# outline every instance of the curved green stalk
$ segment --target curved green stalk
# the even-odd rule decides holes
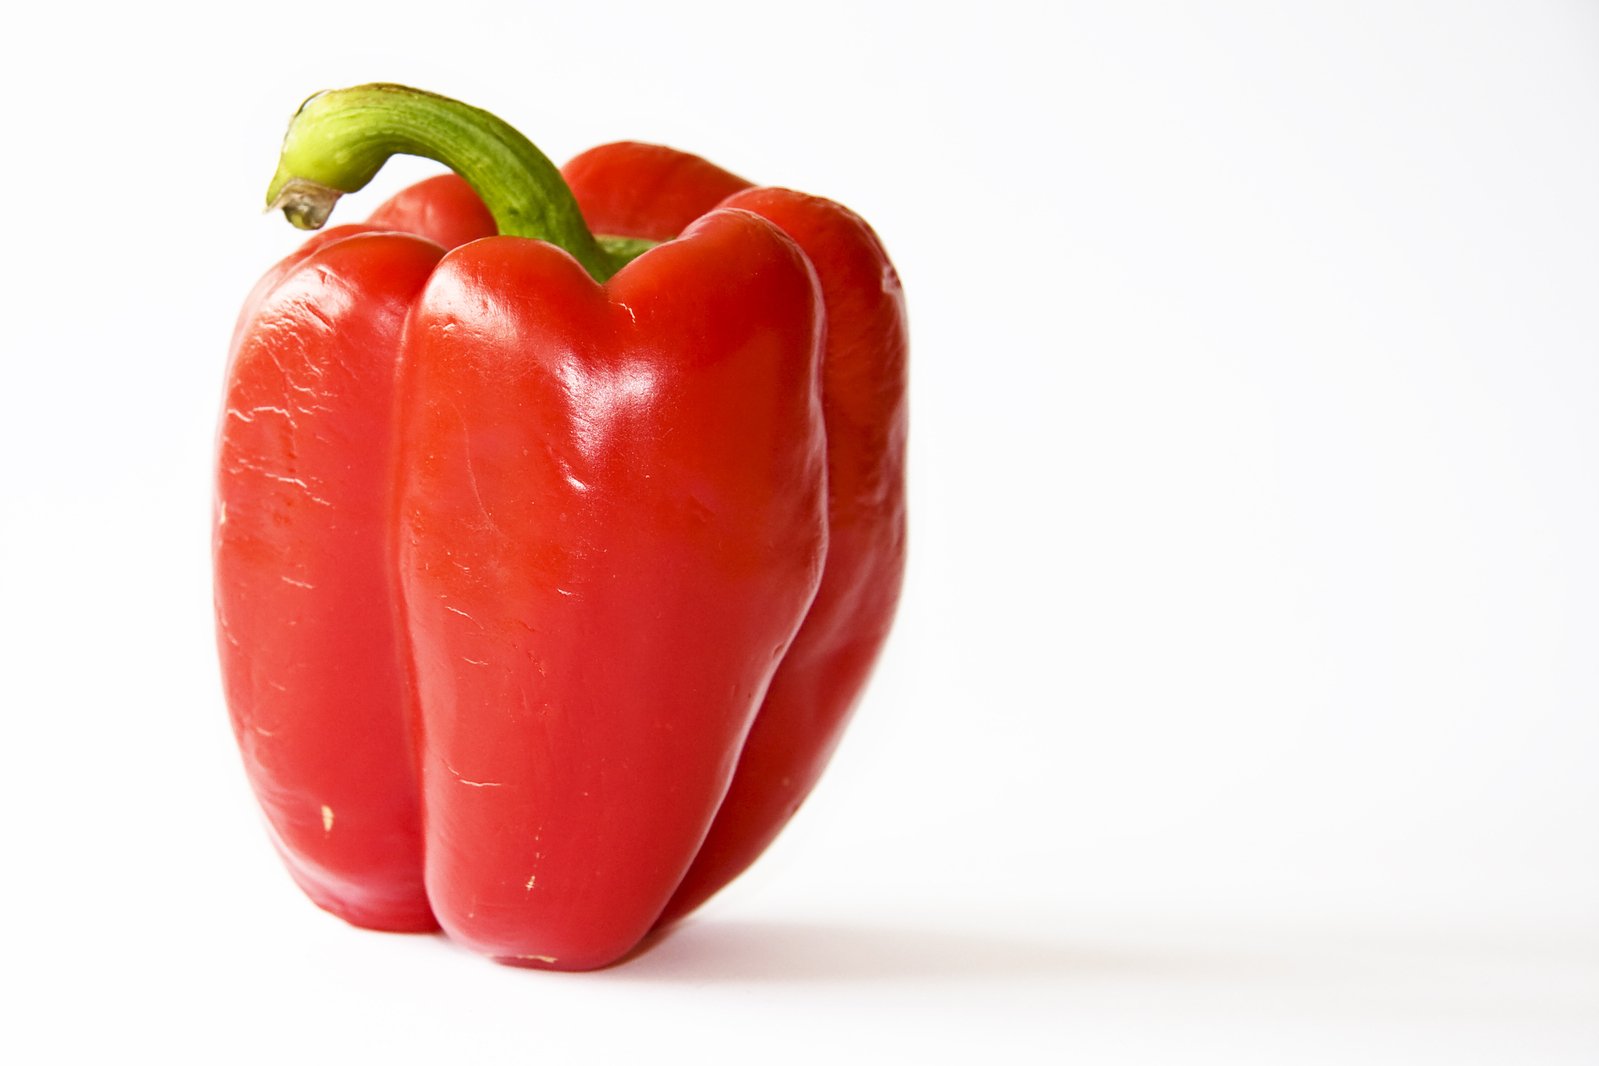
[[[558,245],[574,256],[597,281],[604,281],[644,249],[637,243],[606,237],[603,244],[590,233],[572,194],[555,165],[514,128],[489,113],[445,97],[398,85],[374,84],[320,93],[307,100],[289,123],[276,173],[267,193],[269,209],[279,209],[298,228],[315,229],[323,225],[340,195],[363,189],[392,154],[420,155],[444,163],[468,182],[487,206],[501,235],[537,238]]]

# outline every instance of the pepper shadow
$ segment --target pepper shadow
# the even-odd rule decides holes
[[[604,971],[618,980],[717,982],[964,981],[1006,978],[1065,979],[1113,975],[1176,976],[1228,968],[1237,961],[1178,953],[1030,940],[977,930],[703,920],[687,922],[652,936],[623,962]]]

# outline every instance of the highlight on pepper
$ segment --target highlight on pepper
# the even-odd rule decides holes
[[[217,631],[226,700],[248,777],[291,876],[316,904],[360,927],[445,934],[500,962],[570,971],[610,965],[703,903],[756,860],[812,790],[841,735],[891,626],[905,564],[906,318],[900,283],[877,237],[860,217],[830,200],[749,182],[684,151],[633,142],[594,147],[559,169],[515,129],[482,110],[415,89],[379,84],[313,95],[293,118],[267,198],[298,227],[321,230],[266,274],[246,302],[232,341],[218,449],[213,537]],[[396,194],[363,223],[324,226],[341,195],[361,190],[395,153],[428,156],[451,170]]]

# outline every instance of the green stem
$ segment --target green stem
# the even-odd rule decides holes
[[[420,155],[448,165],[471,185],[491,212],[500,235],[536,238],[558,245],[575,257],[596,280],[603,282],[643,249],[607,249],[590,233],[572,194],[555,165],[517,130],[489,113],[445,97],[397,85],[373,84],[316,94],[304,103],[290,122],[276,173],[267,194],[270,209],[279,207],[296,227],[320,229],[340,195],[362,189],[393,154]]]

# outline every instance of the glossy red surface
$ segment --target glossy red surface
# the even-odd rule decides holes
[[[897,277],[869,227],[833,202],[750,184],[691,155],[631,142],[585,152],[564,173],[596,232],[670,240],[597,286],[567,254],[540,242],[498,237],[471,188],[452,174],[415,185],[378,209],[371,224],[321,233],[262,280],[239,322],[222,433],[216,545],[219,640],[233,717],[248,771],[292,872],[314,901],[358,924],[394,930],[436,928],[507,963],[588,969],[620,959],[653,927],[688,913],[754,861],[810,791],[835,746],[889,628],[904,564],[905,318]]]
[[[637,142],[619,142],[593,148],[573,158],[561,170],[593,232],[663,241],[674,238],[728,196],[750,187],[751,183],[701,158],[668,147]]]
[[[714,213],[689,235],[636,261],[600,290],[567,255],[539,242],[492,240],[456,250],[439,266],[413,316],[404,372],[398,567],[421,697],[427,888],[446,931],[481,952],[538,965],[587,968],[615,960],[648,932],[689,865],[722,798],[761,697],[813,598],[825,554],[824,451],[816,378],[821,311],[806,260],[774,226],[746,213]]]
[[[699,855],[661,918],[664,924],[688,914],[750,865],[767,847],[813,789],[837,744],[883,645],[899,598],[905,563],[905,467],[908,338],[904,296],[897,274],[876,235],[860,217],[835,202],[785,189],[758,188],[694,156],[661,146],[624,142],[589,149],[562,169],[592,229],[623,236],[670,237],[689,220],[718,206],[756,212],[779,226],[800,245],[819,276],[826,310],[823,399],[828,456],[830,542],[822,586],[799,634],[777,672],[743,752],[736,777]]]
[[[497,232],[493,217],[469,185],[455,173],[446,173],[413,184],[389,199],[370,215],[368,225],[423,236],[448,249],[485,237],[495,236]]]
[[[407,700],[402,641],[392,607],[390,463],[393,443],[394,371],[404,319],[443,251],[415,237],[345,227],[317,238],[265,279],[243,314],[231,361],[222,423],[214,526],[215,594],[220,656],[228,706],[250,780],[295,880],[318,904],[361,926],[402,931],[436,929],[422,882],[417,788],[403,710]]]
[[[827,443],[829,543],[823,581],[799,633],[779,667],[743,751],[735,779],[700,852],[663,915],[663,923],[688,914],[744,870],[765,850],[814,787],[836,746],[887,637],[900,594],[906,553],[905,475],[907,339],[903,294],[896,275],[876,237],[859,217],[833,202],[780,189],[753,189],[724,200],[723,207],[754,211],[777,224],[803,248],[820,277],[827,317],[822,396]]]

